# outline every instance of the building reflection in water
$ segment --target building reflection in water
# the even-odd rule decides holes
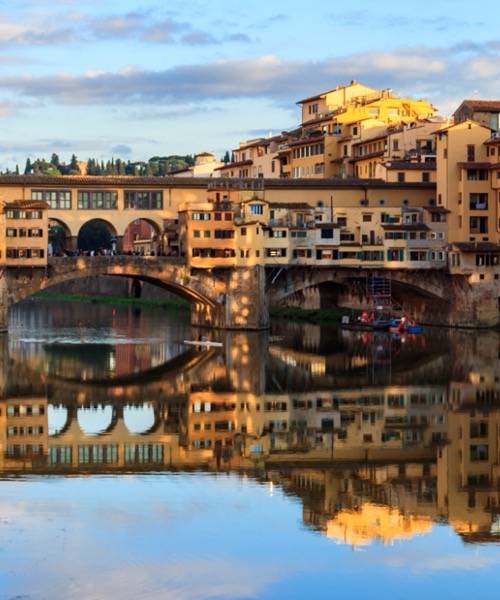
[[[441,332],[432,338],[403,339],[363,332],[330,331],[286,325],[278,326],[271,337],[266,333],[225,333],[224,348],[201,352],[195,349],[172,351],[171,347],[103,346],[86,353],[77,348],[45,347],[43,354],[27,352],[1,338],[0,379],[0,465],[3,472],[73,473],[203,469],[212,470],[236,469],[279,485],[302,500],[304,523],[336,541],[358,547],[377,541],[387,544],[428,533],[435,523],[448,522],[467,543],[500,541],[500,426],[499,335],[495,333]]]

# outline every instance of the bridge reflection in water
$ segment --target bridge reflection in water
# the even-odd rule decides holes
[[[170,470],[238,470],[283,486],[287,492],[302,498],[304,523],[335,539],[358,547],[376,539],[388,543],[427,532],[444,519],[468,542],[500,541],[500,479],[499,450],[500,424],[499,335],[494,332],[475,333],[443,331],[407,339],[363,332],[327,331],[314,327],[283,324],[266,333],[224,332],[224,348],[202,351],[164,345],[120,347],[110,344],[89,349],[106,368],[97,373],[87,349],[54,345],[32,355],[2,338],[0,440],[0,467],[4,473],[110,473]]]

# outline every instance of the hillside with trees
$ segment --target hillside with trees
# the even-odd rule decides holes
[[[56,176],[74,175],[105,176],[166,176],[194,165],[195,157],[190,155],[155,156],[146,161],[125,161],[119,158],[113,158],[106,161],[90,158],[85,162],[78,160],[74,153],[71,157],[69,163],[61,162],[58,155],[53,152],[50,161],[38,158],[33,161],[28,157],[23,174],[30,174]],[[19,168],[16,166],[16,174],[19,174]]]

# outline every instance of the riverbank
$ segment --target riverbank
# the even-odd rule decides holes
[[[65,301],[72,301],[110,304],[144,308],[166,308],[175,310],[190,311],[190,306],[189,302],[176,298],[162,298],[158,297],[150,298],[133,298],[120,296],[110,295],[76,294],[68,294],[44,292],[38,292],[33,296],[37,297]]]
[[[124,296],[97,294],[39,292],[33,295],[37,297],[65,301],[72,301],[113,304],[136,307],[167,308],[176,310],[189,311],[190,307],[189,302],[174,297],[148,297],[132,298]],[[298,307],[271,307],[270,312],[271,318],[292,320],[298,322],[305,322],[321,324],[327,324],[340,323],[344,315],[352,317],[353,311],[349,309],[338,308],[326,309],[302,309]]]

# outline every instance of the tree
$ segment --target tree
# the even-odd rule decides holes
[[[82,226],[78,235],[78,249],[89,251],[91,250],[98,251],[102,248],[109,249],[111,248],[111,234],[105,223],[97,219],[93,219]]]
[[[26,164],[24,172],[25,176],[27,174],[31,174],[32,170],[32,165],[30,159],[31,158],[27,158]]]
[[[81,173],[78,165],[78,161],[76,156],[74,153],[71,158],[71,159],[69,167],[69,174],[74,175],[79,174]]]
[[[52,246],[52,250],[53,254],[57,255],[64,254],[66,245],[66,235],[64,230],[62,226],[58,225],[50,225],[48,235],[49,242]]]

